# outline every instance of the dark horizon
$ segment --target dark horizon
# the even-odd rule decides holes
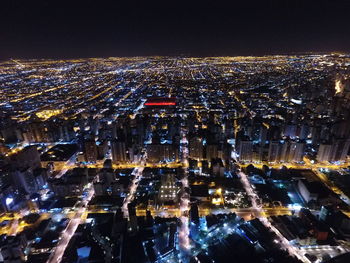
[[[350,30],[347,19],[350,9],[350,1],[342,0],[311,0],[306,3],[302,0],[289,0],[282,3],[276,0],[249,1],[230,4],[216,2],[195,4],[197,3],[166,2],[161,4],[152,2],[134,3],[120,3],[105,1],[94,2],[90,1],[69,3],[64,1],[55,2],[39,0],[34,3],[14,1],[7,1],[1,5],[2,11],[0,33],[2,37],[0,44],[0,59],[19,58],[57,58],[118,57],[143,56],[177,56],[182,55],[194,57],[217,56],[249,56],[282,54],[311,53],[350,52]]]
[[[347,51],[311,51],[309,52],[295,52],[283,53],[257,54],[243,54],[221,55],[202,55],[180,54],[170,54],[160,55],[156,54],[142,55],[125,55],[115,56],[111,55],[99,56],[75,56],[63,57],[65,56],[57,57],[44,56],[40,57],[12,57],[0,58],[0,62],[5,62],[11,60],[11,59],[16,60],[58,60],[62,60],[97,59],[120,58],[130,58],[130,59],[139,57],[148,58],[164,57],[165,58],[209,58],[242,57],[253,57],[260,58],[258,57],[279,56],[295,56],[318,55],[331,55],[333,54],[350,56],[350,51],[346,52]]]

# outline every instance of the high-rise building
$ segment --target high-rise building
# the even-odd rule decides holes
[[[263,161],[264,148],[260,146],[256,147],[254,147],[254,150],[252,154],[253,154],[252,159],[255,162],[259,162]]]
[[[299,139],[303,140],[307,139],[308,136],[310,132],[310,129],[308,125],[304,124],[300,126],[299,135]]]
[[[350,139],[336,139],[332,145],[332,148],[330,156],[330,161],[334,162],[337,161],[345,161],[350,147]]]
[[[215,159],[219,157],[218,154],[218,145],[214,144],[211,144],[206,146],[206,158],[209,162],[210,161],[213,159]]]
[[[12,126],[5,127],[0,130],[0,138],[6,143],[12,143],[16,142],[21,138],[18,138],[23,136],[20,136],[20,131],[15,127],[17,126]]]
[[[288,162],[290,161],[289,156],[290,149],[290,145],[289,141],[284,141],[282,145],[281,144],[280,155],[280,161],[283,162]]]
[[[23,193],[27,194],[31,194],[35,193],[39,190],[39,186],[36,181],[35,178],[32,168],[28,167],[28,168],[21,170],[16,170],[13,174],[14,182],[17,188]]]
[[[21,170],[29,167],[33,169],[40,168],[41,166],[40,159],[40,155],[36,147],[37,146],[27,146],[21,151],[12,156],[11,155],[11,159],[12,167],[15,169]]]
[[[261,146],[265,146],[267,138],[268,132],[267,126],[266,128],[263,124],[260,128],[259,135],[259,143]]]
[[[322,162],[328,162],[345,161],[347,157],[349,151],[350,145],[350,139],[337,139],[333,140],[333,143],[324,144],[320,144],[317,155],[317,161]]]
[[[178,149],[176,145],[170,144],[151,144],[147,145],[147,160],[152,163],[156,163],[160,162],[165,161],[175,162],[178,161]]]
[[[289,157],[289,161],[294,162],[301,162],[303,159],[305,147],[305,145],[304,143],[296,142],[291,142],[290,146]]]
[[[344,138],[348,137],[348,136],[350,132],[350,122],[349,120],[345,120],[334,124],[332,127],[332,133],[338,138]]]
[[[318,149],[317,157],[316,158],[318,162],[326,162],[330,161],[331,153],[332,149],[332,145],[330,144],[320,144],[319,148]]]
[[[29,125],[29,130],[28,130],[31,135],[30,137],[33,141],[31,142],[48,142],[52,141],[50,136],[49,131],[44,122],[34,122]]]
[[[111,145],[112,159],[114,163],[123,163],[127,162],[126,147],[126,146],[124,141],[115,139],[111,143]]]
[[[191,137],[189,141],[189,157],[193,159],[203,160],[203,139],[199,137]]]
[[[301,162],[303,159],[305,147],[305,143],[297,142],[291,141],[293,142],[287,141],[286,140],[282,146],[280,156],[280,161],[285,162]]]
[[[251,162],[253,158],[253,142],[251,141],[241,141],[239,144],[238,155],[239,153],[239,160],[242,161]]]
[[[281,151],[281,147],[282,148],[280,143],[276,141],[271,141],[269,145],[268,157],[268,161],[271,162],[279,162],[281,159],[281,154],[280,156]]]
[[[88,162],[96,162],[97,160],[98,155],[98,151],[97,146],[95,140],[91,139],[87,140],[85,140],[84,145],[84,149],[85,161]]]
[[[312,143],[314,145],[318,144],[320,139],[321,128],[317,126],[314,126],[309,129],[312,131],[310,131]]]
[[[286,125],[284,129],[283,134],[285,137],[289,137],[293,139],[296,137],[297,129],[297,125],[291,124],[287,125]]]
[[[194,203],[195,204],[191,204],[190,213],[190,218],[191,222],[192,222],[197,225],[199,224],[199,214],[198,205]]]
[[[100,160],[104,158],[108,150],[108,142],[105,140],[101,141],[98,141],[97,144],[98,159],[100,159]]]

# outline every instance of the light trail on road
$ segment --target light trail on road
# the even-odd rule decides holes
[[[180,248],[183,253],[184,261],[187,262],[188,260],[188,255],[191,248],[190,240],[189,235],[190,234],[189,229],[189,211],[190,197],[186,190],[189,186],[188,179],[188,146],[187,141],[186,134],[185,130],[181,129],[181,137],[183,142],[181,146],[182,158],[182,162],[184,165],[183,170],[184,168],[184,176],[182,180],[181,179],[182,185],[182,195],[180,199],[180,208],[181,214],[180,218],[181,224],[179,232],[179,242]]]
[[[133,170],[132,174],[134,177],[133,181],[131,183],[129,188],[129,192],[123,203],[122,209],[124,217],[129,217],[128,206],[133,200],[135,196],[139,181],[141,180],[142,175],[144,168],[145,167],[137,167]]]
[[[290,255],[295,256],[300,260],[303,262],[309,263],[310,261],[303,255],[302,251],[301,251],[289,243],[287,239],[270,223],[266,217],[260,216],[264,214],[264,211],[257,201],[259,197],[258,196],[255,192],[250,183],[248,177],[245,173],[241,172],[240,171],[239,175],[244,188],[249,196],[251,200],[252,204],[252,207],[260,214],[259,218],[261,222],[265,225],[265,227],[272,230],[277,236],[280,245],[289,252]]]
[[[56,263],[61,262],[62,258],[67,247],[69,243],[80,223],[82,223],[82,216],[83,216],[86,209],[87,205],[93,196],[94,194],[94,190],[92,185],[89,189],[88,194],[85,199],[78,204],[79,208],[74,217],[70,220],[65,229],[62,233],[60,237],[60,239],[57,246],[51,254],[47,262],[48,263]]]
[[[62,170],[60,170],[60,172],[54,177],[57,179],[63,176],[69,169],[74,168],[75,163],[77,155],[77,153],[75,153],[65,164]]]
[[[127,196],[124,200],[122,207],[123,216],[129,218],[129,215],[128,206],[134,199],[138,185],[138,184],[142,177],[147,157],[147,153],[144,153],[141,158],[140,166],[134,168],[132,175],[134,175],[134,177],[130,185],[130,187],[129,192]],[[134,113],[135,115],[139,112],[138,111],[142,109],[142,107],[138,107],[140,108],[135,109]],[[130,92],[121,100],[124,100],[129,97],[131,94]],[[138,89],[140,86],[139,84]]]

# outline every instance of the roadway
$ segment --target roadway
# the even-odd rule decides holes
[[[296,257],[303,262],[307,263],[311,262],[304,256],[304,253],[297,248],[290,244],[288,240],[278,231],[278,229],[273,226],[266,217],[263,217],[263,216],[265,212],[262,207],[262,206],[258,204],[258,201],[259,197],[253,188],[246,174],[240,171],[239,176],[242,184],[248,195],[251,200],[252,206],[256,212],[260,221],[264,224],[266,228],[272,230],[276,235],[276,239],[279,244],[280,244],[281,248],[285,249],[291,256],[295,256]]]
[[[201,217],[213,214],[221,214],[234,213],[246,220],[249,220],[260,217],[267,217],[283,215],[292,215],[293,211],[294,210],[286,207],[266,208],[259,209],[253,208],[199,208],[199,215]],[[183,214],[180,208],[176,208],[166,209],[162,208],[157,210],[152,207],[147,208],[149,209],[136,209],[137,216],[146,216],[146,211],[149,210],[153,216],[164,217],[179,217]]]
[[[181,135],[182,141],[180,149],[182,159],[184,176],[181,181],[182,185],[181,195],[180,200],[180,219],[181,223],[179,227],[179,238],[178,236],[179,246],[181,251],[180,256],[181,254],[182,261],[186,263],[189,262],[189,254],[191,247],[190,239],[189,234],[190,234],[189,227],[189,219],[190,201],[190,197],[187,191],[189,187],[188,176],[188,153],[189,153],[188,149],[187,131],[182,127],[180,131]]]
[[[122,209],[124,217],[130,218],[129,217],[128,205],[134,200],[137,188],[140,180],[141,180],[143,171],[145,169],[142,167],[137,167],[132,171],[133,178],[132,182],[130,184],[129,188],[129,192],[127,196],[124,200],[122,207]]]
[[[84,219],[84,214],[87,209],[86,207],[93,196],[94,194],[94,190],[92,185],[88,189],[88,193],[85,198],[81,201],[78,201],[74,207],[77,208],[73,217],[69,222],[66,227],[62,232],[57,245],[54,249],[49,258],[47,262],[48,263],[56,263],[61,262],[65,250],[79,225],[79,224],[83,223]]]

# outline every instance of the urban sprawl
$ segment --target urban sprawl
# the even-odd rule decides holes
[[[0,63],[0,262],[9,263],[31,262],[64,263],[173,263],[243,263],[331,263],[350,262],[350,54],[308,54],[304,55],[249,57],[210,57],[206,58],[164,57],[102,58],[66,60],[7,60]]]

